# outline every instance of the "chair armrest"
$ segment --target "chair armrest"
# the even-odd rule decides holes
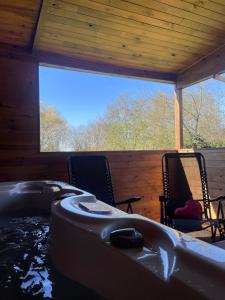
[[[216,198],[208,200],[210,201],[208,202],[214,202],[218,201],[225,200],[225,195],[223,195]]]
[[[128,199],[117,202],[116,201],[116,205],[128,204],[139,201],[140,200],[144,197],[142,196],[135,196],[128,198]]]

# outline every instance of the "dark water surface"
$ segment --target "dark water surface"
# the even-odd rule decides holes
[[[95,293],[72,281],[63,276],[52,266],[48,252],[49,220],[48,216],[41,215],[29,216],[22,215],[18,216],[0,216],[0,300],[50,299],[61,300],[89,299],[98,300],[103,299]]]

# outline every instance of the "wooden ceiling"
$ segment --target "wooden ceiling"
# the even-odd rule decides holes
[[[132,68],[138,70],[160,72],[173,75],[181,73],[192,65],[218,48],[225,44],[225,0],[103,0],[36,0],[32,1],[26,0],[18,0],[8,1],[6,5],[4,0],[0,0],[0,42],[25,47],[32,47],[35,52],[45,52],[52,53],[75,59],[82,59],[98,63],[109,64],[123,68]]]
[[[41,1],[23,0],[0,0],[0,42],[2,43],[19,46],[23,47],[28,48],[32,45],[35,32],[35,28],[39,14]]]

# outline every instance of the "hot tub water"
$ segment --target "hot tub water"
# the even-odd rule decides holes
[[[49,225],[49,217],[46,215],[33,215],[27,216],[27,213],[23,215],[20,212],[20,216],[14,214],[1,216],[0,221],[0,291],[1,299],[8,300],[43,299],[54,299],[58,300],[71,299],[103,299],[92,291],[87,289],[82,286],[75,283],[66,278],[62,275],[52,266],[48,251]]]

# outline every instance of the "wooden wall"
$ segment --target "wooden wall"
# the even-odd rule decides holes
[[[39,153],[39,107],[38,84],[38,63],[34,61],[19,60],[11,58],[0,57],[0,164],[0,181],[27,180],[46,179],[61,180],[68,181],[66,159],[72,153]],[[144,196],[143,200],[135,205],[135,211],[148,217],[159,220],[159,208],[158,197],[162,192],[161,165],[161,157],[165,151],[129,151],[127,152],[103,152],[109,159],[111,165],[115,195],[118,200],[121,200],[132,195],[140,195]],[[220,150],[202,150],[203,154],[206,156],[210,191],[213,197],[220,194],[225,194],[225,149]]]
[[[201,150],[201,151],[204,156],[206,160],[207,169],[208,181],[211,199],[222,195],[225,195],[225,149],[211,149],[209,150]]]

